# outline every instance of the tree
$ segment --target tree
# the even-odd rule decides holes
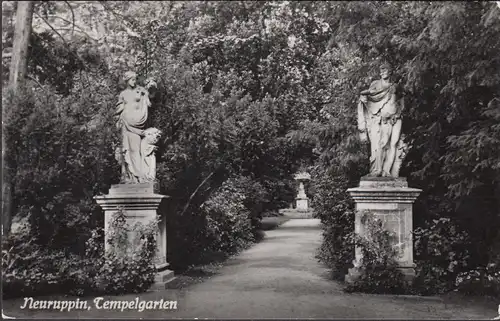
[[[31,26],[34,6],[33,1],[24,1],[18,3],[17,7],[16,22],[14,36],[13,47],[9,80],[9,85],[15,92],[27,73],[27,67],[28,49],[31,32]]]
[[[17,4],[16,24],[14,33],[13,48],[11,59],[11,65],[9,77],[9,87],[13,94],[17,93],[20,86],[22,86],[24,79],[27,74],[28,53],[28,49],[31,32],[31,27],[33,12],[33,1],[24,1]],[[10,233],[12,218],[12,184],[13,174],[16,165],[9,156],[9,151],[2,135],[2,176],[3,180],[2,191],[2,206],[3,220],[2,233],[6,234]],[[15,108],[13,105],[8,107]]]

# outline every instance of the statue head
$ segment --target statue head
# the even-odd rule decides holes
[[[144,131],[144,141],[150,145],[154,145],[158,142],[162,132],[159,129],[155,128],[149,128],[145,130]]]
[[[137,79],[137,75],[135,72],[131,71],[127,71],[124,75],[124,80],[127,84],[129,86],[133,88],[136,86]]]
[[[384,62],[380,67],[380,75],[382,79],[388,79],[390,76],[392,69],[390,65],[386,62]]]

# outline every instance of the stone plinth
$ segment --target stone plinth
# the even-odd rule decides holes
[[[303,180],[299,180],[299,188],[298,193],[296,199],[296,210],[299,211],[308,211],[308,206],[309,200],[305,192],[305,188]]]
[[[139,222],[145,225],[159,216],[159,226],[157,237],[156,267],[158,271],[157,282],[165,283],[173,278],[173,272],[168,269],[167,255],[166,212],[158,210],[162,201],[169,197],[164,195],[156,194],[156,185],[153,183],[143,183],[139,184],[122,184],[112,185],[108,195],[98,196],[94,197],[97,203],[101,206],[104,211],[105,219],[105,232],[107,232],[113,216],[119,209],[123,210],[127,223],[131,226]],[[106,238],[105,243],[105,249],[109,246]],[[133,239],[135,235],[129,235],[129,238]]]
[[[413,256],[413,243],[412,236],[413,228],[412,205],[422,191],[419,189],[409,188],[405,178],[366,177],[362,177],[359,187],[351,188],[347,190],[356,203],[355,232],[361,236],[366,235],[365,228],[361,219],[364,211],[369,211],[377,218],[382,220],[386,229],[393,231],[397,235],[393,245],[397,247],[399,254],[397,258],[401,271],[409,278],[415,275]],[[349,273],[346,277],[346,281],[351,281],[359,276],[362,257],[362,253],[360,248],[356,248],[355,253],[354,268],[350,269]]]
[[[296,201],[296,210],[298,211],[302,211],[307,212],[309,208],[308,205],[308,198],[297,198]]]

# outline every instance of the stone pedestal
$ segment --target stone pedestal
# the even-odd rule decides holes
[[[298,211],[302,211],[307,212],[309,208],[308,205],[308,198],[297,198],[296,201],[296,208]]]
[[[299,183],[299,189],[298,194],[296,198],[296,209],[299,211],[308,211],[308,204],[309,200],[306,194],[305,193],[305,189],[304,184],[301,180]]]
[[[410,279],[414,276],[413,246],[412,233],[413,229],[412,206],[414,202],[421,192],[421,189],[409,188],[405,178],[366,177],[362,177],[359,187],[347,189],[356,204],[355,232],[361,236],[366,235],[365,228],[361,219],[364,211],[369,211],[377,218],[381,219],[384,223],[384,227],[389,230],[394,231],[396,235],[394,242],[394,246],[398,248],[400,254],[397,258],[401,271]],[[359,269],[362,261],[362,250],[356,247],[355,254],[354,266],[346,277],[347,282],[352,281],[358,277],[360,273]]]
[[[156,239],[157,243],[156,266],[158,273],[156,280],[160,285],[165,283],[173,279],[173,271],[168,269],[167,255],[166,212],[158,210],[162,201],[169,197],[164,195],[156,194],[156,187],[154,183],[142,183],[140,184],[122,184],[112,185],[108,195],[98,196],[95,197],[96,202],[103,208],[105,217],[105,230],[107,233],[113,215],[121,208],[124,212],[127,223],[131,226],[139,222],[145,225],[152,221],[158,216],[160,217],[158,233]],[[105,243],[105,249],[109,246],[106,238]],[[134,235],[129,235],[130,240],[134,238]]]

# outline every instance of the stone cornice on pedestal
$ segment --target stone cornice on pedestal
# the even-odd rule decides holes
[[[396,178],[374,177],[362,177],[360,183],[359,187],[347,189],[347,191],[356,202],[361,203],[384,203],[388,202],[407,203],[412,203],[415,201],[422,191],[421,189],[409,188],[405,177]]]
[[[363,203],[363,202],[370,203],[376,202],[377,203],[397,202],[398,203],[412,203],[415,201],[422,191],[423,190],[412,188],[352,188],[347,190],[347,191],[356,202]]]
[[[163,199],[169,198],[169,196],[157,194],[154,193],[155,185],[152,183],[144,183],[142,184],[124,184],[112,185],[108,195],[95,196],[94,198],[99,205],[105,210],[111,210],[121,208],[125,210],[143,209],[148,210],[157,210]]]
[[[121,208],[125,210],[132,209],[147,209],[156,210],[159,206],[163,199],[168,198],[167,196],[157,194],[149,195],[145,194],[141,195],[136,193],[135,195],[123,196],[115,196],[111,195],[97,196],[94,198],[99,205],[105,210],[109,210]]]

